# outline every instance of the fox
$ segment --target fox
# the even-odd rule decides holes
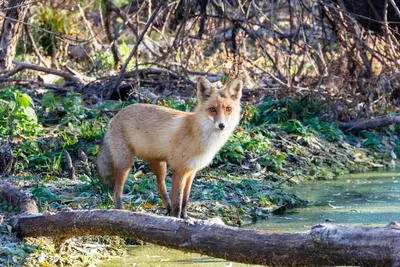
[[[147,162],[151,170],[156,176],[158,192],[165,208],[170,216],[181,218],[188,218],[187,209],[192,183],[197,172],[211,163],[217,152],[221,149],[240,122],[241,112],[240,100],[242,96],[243,81],[241,77],[234,79],[225,86],[219,89],[204,77],[200,77],[197,82],[197,103],[193,112],[185,112],[161,106],[146,104],[132,104],[119,111],[111,120],[100,146],[96,162],[98,173],[104,183],[113,189],[114,202],[116,209],[123,209],[122,196],[124,186],[133,164],[135,156]],[[172,170],[171,200],[168,194],[165,181],[167,171],[167,163]]]

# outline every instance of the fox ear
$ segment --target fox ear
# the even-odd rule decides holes
[[[205,78],[204,77],[200,77],[197,83],[197,96],[200,102],[204,102],[205,101],[210,97],[214,90],[214,88],[210,82]]]
[[[241,100],[239,99],[243,96],[242,95],[243,82],[241,77],[240,77],[233,80],[227,85],[226,90],[226,91],[230,97],[234,100]]]

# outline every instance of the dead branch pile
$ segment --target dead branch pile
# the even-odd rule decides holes
[[[208,76],[216,81],[222,81],[240,74],[244,75],[247,88],[252,89],[255,101],[267,95],[277,98],[309,95],[319,101],[324,108],[322,112],[329,114],[328,119],[346,121],[383,115],[389,107],[397,107],[400,94],[399,79],[397,71],[400,45],[397,25],[400,20],[400,1],[390,0],[385,1],[371,0],[328,0],[228,1],[163,1],[156,3],[145,1],[133,1],[125,6],[117,6],[109,0],[104,0],[105,10],[104,15],[96,5],[80,6],[76,9],[78,13],[69,21],[71,30],[50,33],[44,29],[46,25],[42,20],[37,26],[29,17],[22,38],[27,40],[26,51],[32,50],[37,56],[37,63],[49,66],[49,57],[53,68],[57,69],[62,77],[81,89],[87,97],[95,96],[102,99],[124,98],[126,92],[140,92],[147,88],[156,88],[157,92],[178,90],[190,86],[198,76]],[[68,14],[71,3],[57,3],[53,1],[48,8],[44,3],[28,4],[28,13],[35,11],[43,13],[49,8],[56,12]],[[84,76],[60,64],[67,53],[75,61],[83,60],[86,67],[80,69]],[[114,75],[107,74],[100,68],[106,60],[104,53],[109,51],[112,56]],[[126,44],[130,52],[123,58],[120,44],[128,39],[134,42]],[[13,70],[0,76],[5,80],[21,70],[22,62]],[[97,77],[96,81],[81,78],[89,75]],[[39,45],[45,41],[49,44],[45,49]],[[30,69],[47,72],[50,68]]]

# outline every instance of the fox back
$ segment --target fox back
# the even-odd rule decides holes
[[[242,83],[240,79],[234,80],[224,88],[218,90],[206,79],[200,78],[197,85],[198,103],[194,112],[184,112],[159,106],[144,104],[136,104],[128,106],[119,112],[111,121],[99,151],[97,162],[98,171],[104,182],[114,188],[114,196],[117,208],[122,208],[122,190],[133,163],[134,156],[140,157],[149,163],[150,167],[156,175],[159,192],[164,204],[171,215],[178,217],[186,217],[186,205],[189,195],[190,189],[195,173],[209,164],[217,153],[227,140],[238,124],[240,119],[240,101],[242,89]],[[166,161],[173,170],[172,201],[172,206],[165,188]]]

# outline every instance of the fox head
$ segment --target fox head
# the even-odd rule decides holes
[[[221,131],[225,129],[234,127],[239,122],[240,116],[240,101],[242,94],[243,83],[241,78],[237,78],[221,89],[216,88],[206,79],[202,77],[198,79],[197,88],[198,105],[196,111],[206,115],[207,119],[214,124],[216,130]]]

